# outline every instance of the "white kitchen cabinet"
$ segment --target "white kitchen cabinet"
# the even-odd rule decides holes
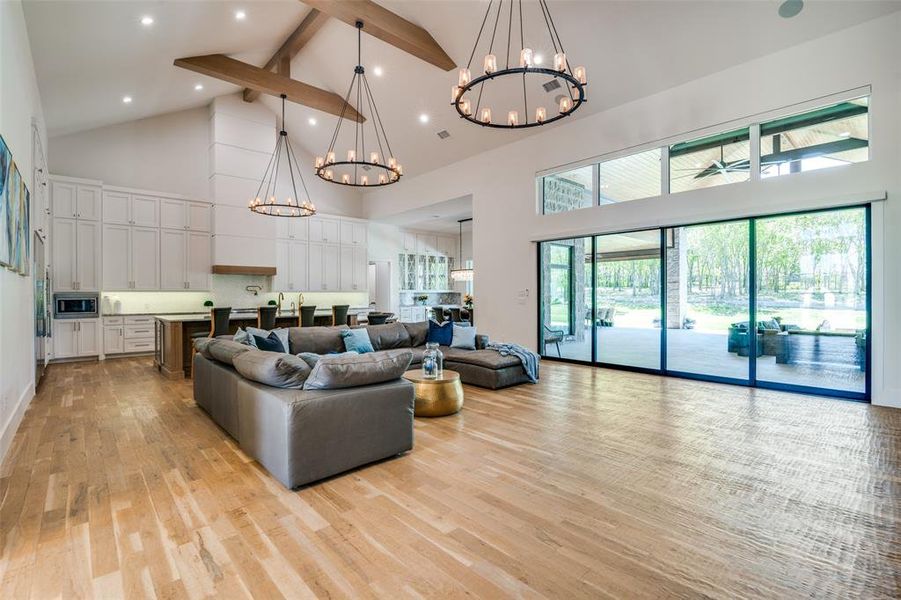
[[[160,234],[160,290],[184,290],[187,286],[187,231],[161,229]]]
[[[76,194],[76,218],[93,221],[99,221],[101,216],[101,188],[93,186],[81,185],[77,185]]]
[[[340,243],[343,245],[348,245],[365,246],[367,243],[367,237],[368,229],[367,224],[355,221],[341,220],[340,225]]]
[[[160,228],[183,230],[187,228],[187,212],[184,201],[179,200],[162,198],[160,201]]]
[[[276,275],[273,281],[273,291],[306,291],[311,290],[308,276],[309,266],[309,245],[305,242],[297,242],[286,240],[278,240],[276,244]],[[317,253],[318,259],[321,263],[321,253]],[[318,291],[322,289],[321,286],[314,289]]]
[[[190,290],[201,291],[210,290],[210,280],[212,263],[211,246],[211,237],[209,233],[189,231],[186,240],[186,287]]]
[[[102,220],[104,224],[117,224],[126,225],[130,224],[131,219],[130,214],[130,195],[126,193],[114,192],[106,191],[103,195]]]
[[[52,279],[51,283],[54,291],[73,291],[77,289],[76,282],[77,276],[76,253],[77,221],[73,219],[54,218],[52,234]]]
[[[452,237],[438,236],[437,239],[437,253],[443,256],[450,257],[455,257],[458,249],[458,240]]]
[[[338,291],[340,286],[340,246],[331,244],[309,243],[309,266],[308,275],[309,281],[308,290],[313,291]]]
[[[130,224],[143,227],[159,227],[159,198],[137,195],[132,195],[130,200],[131,220]]]
[[[100,332],[99,319],[84,319],[66,320],[58,319],[53,321],[53,358],[69,358],[87,356],[95,356],[100,354]]]
[[[290,256],[291,291],[303,291],[309,289],[308,274],[309,269],[308,244],[304,242],[296,242],[292,244]]]
[[[159,289],[159,259],[160,255],[159,238],[160,231],[158,229],[133,227],[131,233],[131,274],[132,290],[154,290]]]
[[[103,350],[105,355],[124,353],[124,327],[121,325],[104,325],[103,330]]]
[[[273,277],[272,284],[272,291],[293,291],[291,276],[290,262],[291,258],[291,249],[292,245],[290,241],[286,239],[276,239],[276,259],[275,263],[276,269],[276,273]]]
[[[76,270],[76,291],[99,291],[100,287],[101,239],[100,222],[90,221],[76,220],[76,256],[75,260]]]
[[[204,232],[209,233],[211,230],[211,207],[208,203],[191,202],[187,202],[185,207],[186,211],[187,228],[189,231]]]
[[[353,289],[353,260],[354,248],[351,246],[340,246],[340,267],[339,271],[340,283],[340,289],[343,291],[349,291]]]
[[[277,227],[276,234],[277,239],[309,240],[309,223],[310,219],[306,218],[278,218],[276,223]]]
[[[368,288],[367,271],[368,260],[366,247],[345,246],[341,246],[340,251],[340,289],[343,291],[363,291]]]
[[[77,185],[73,183],[55,181],[51,181],[51,201],[52,213],[54,217],[77,218],[77,205],[76,201],[77,189]]]
[[[415,233],[408,232],[404,232],[403,235],[404,251],[408,253],[415,253],[417,250],[417,238]]]
[[[431,234],[416,234],[417,244],[417,252],[421,254],[432,254],[436,252],[437,239],[435,235]]]
[[[103,290],[121,290],[130,289],[130,262],[131,228],[127,225],[120,225],[104,224],[103,231],[102,254]]]
[[[339,220],[334,218],[322,217],[311,217],[309,225],[309,239],[311,242],[334,243],[339,243],[340,239]]]

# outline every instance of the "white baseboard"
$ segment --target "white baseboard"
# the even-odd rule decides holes
[[[9,419],[0,433],[0,463],[2,463],[11,445],[15,434],[27,408],[35,394],[34,384],[30,383],[19,398],[16,406]]]

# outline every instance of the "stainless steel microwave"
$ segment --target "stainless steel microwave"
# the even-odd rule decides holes
[[[100,296],[96,293],[72,292],[60,292],[54,294],[54,318],[59,319],[71,319],[94,318],[99,316],[98,304]]]

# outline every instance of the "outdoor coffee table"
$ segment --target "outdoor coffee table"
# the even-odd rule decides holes
[[[451,370],[443,370],[440,376],[430,379],[424,377],[421,369],[413,369],[406,372],[403,377],[414,384],[415,404],[414,414],[418,417],[436,417],[454,414],[462,409],[464,401],[464,395],[459,373]]]

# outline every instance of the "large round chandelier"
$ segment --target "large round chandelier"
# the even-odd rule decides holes
[[[490,0],[467,66],[460,69],[458,83],[452,87],[452,104],[462,119],[482,126],[506,129],[519,129],[545,125],[569,116],[586,101],[587,74],[584,66],[571,67],[547,4],[546,0],[538,0],[537,4],[527,3],[539,7],[554,55],[552,65],[542,66],[544,59],[525,41],[522,0]],[[481,42],[487,51],[482,62],[482,73],[473,78],[471,68]],[[511,49],[518,40],[520,54],[511,56]],[[547,94],[559,90],[552,103],[548,101]],[[506,29],[506,43],[497,37],[500,24],[502,38]],[[502,52],[503,68],[498,69],[499,61],[497,53]],[[493,25],[489,22],[493,12]]]
[[[394,157],[362,64],[361,53],[361,33],[364,23],[358,20],[356,24],[358,31],[358,59],[336,128],[325,156],[316,156],[315,167],[317,176],[327,181],[338,184],[359,187],[375,187],[393,184],[398,181],[403,174],[403,167]],[[352,145],[350,141],[350,132],[345,133],[347,155],[337,156],[335,149],[341,135],[342,125],[352,97],[355,98],[357,110],[361,117],[354,121]],[[369,136],[369,146],[363,121],[368,108],[369,117],[375,134]]]
[[[259,214],[280,217],[308,217],[316,214],[316,210],[310,199],[301,171],[297,163],[294,151],[289,142],[285,124],[285,109],[286,95],[281,94],[282,106],[281,125],[275,149],[266,168],[255,196],[249,203],[250,210]],[[301,201],[297,195],[296,179],[300,180],[306,200]],[[287,168],[287,178],[282,170],[284,182],[280,182],[279,174],[283,161]],[[279,191],[285,192],[280,198]]]

